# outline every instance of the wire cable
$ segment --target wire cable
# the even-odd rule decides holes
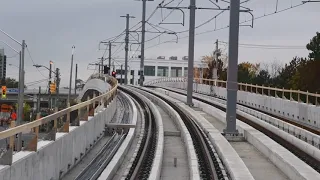
[[[26,49],[31,60],[33,64],[34,66],[35,64],[35,62],[34,62],[30,52],[27,46]],[[39,73],[40,73],[43,77],[48,78],[43,74],[42,73],[38,68],[36,68]]]

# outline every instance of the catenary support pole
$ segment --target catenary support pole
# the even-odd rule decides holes
[[[125,71],[125,79],[124,84],[127,85],[127,76],[128,72],[127,74],[128,58],[128,51],[129,35],[129,14],[127,14],[126,17],[126,30],[125,45],[125,69],[124,67]]]
[[[145,22],[146,14],[146,0],[142,0],[143,3],[142,8],[142,27],[141,44],[141,53],[140,70],[140,78],[139,82],[140,86],[143,86],[144,68],[144,58],[145,54],[144,56],[145,44],[145,26],[146,20]]]
[[[230,14],[229,37],[229,50],[228,54],[229,56],[228,65],[227,88],[227,109],[226,116],[227,126],[225,130],[224,128],[224,133],[227,135],[231,135],[231,136],[239,134],[236,128],[236,109],[237,95],[238,85],[237,81],[238,63],[238,54],[239,32],[239,18],[240,4],[240,0],[233,0],[231,1],[230,2]]]
[[[196,4],[196,0],[190,0],[190,14],[189,33],[189,41],[188,60],[188,71],[187,94],[187,105],[192,106],[193,104],[192,100],[193,86],[193,81],[194,77],[193,73],[194,63],[194,45],[195,27],[195,16]]]
[[[75,71],[75,84],[74,93],[76,96],[76,92],[77,88],[76,89],[77,85],[77,80],[78,68],[78,64],[76,64]]]
[[[109,75],[111,75],[111,53],[112,49],[110,48],[112,48],[110,40],[108,44],[109,46],[109,58],[108,56],[109,62],[109,66],[108,64],[109,68]]]

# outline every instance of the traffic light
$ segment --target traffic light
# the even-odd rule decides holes
[[[109,74],[109,72],[110,68],[106,65],[105,65],[103,70],[104,72],[104,74]]]
[[[50,91],[51,93],[55,93],[56,91],[56,83],[51,83],[50,86]]]
[[[2,86],[2,98],[6,98],[7,87],[6,86]]]
[[[115,77],[116,77],[116,72],[114,71],[112,71],[112,76]]]

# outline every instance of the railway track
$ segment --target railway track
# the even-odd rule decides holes
[[[282,138],[279,135],[275,134],[262,126],[253,122],[242,116],[237,114],[237,119],[249,125],[263,133],[291,152],[295,155],[300,159],[305,162],[311,167],[315,170],[320,173],[320,162],[305,152],[301,150],[293,144]],[[219,106],[207,100],[193,96],[193,99],[195,99],[209,105],[226,112],[226,108],[221,106]],[[175,93],[180,94],[185,96],[186,94],[179,91],[176,91],[172,89],[160,87],[162,88]],[[145,86],[154,88],[156,86]]]
[[[140,147],[129,171],[125,179],[130,180],[141,180],[148,179],[152,166],[153,160],[155,156],[157,137],[157,132],[156,123],[154,119],[154,116],[149,106],[137,95],[129,90],[125,89],[126,88],[119,87],[119,89],[127,93],[139,103],[143,110],[144,117],[145,121],[145,126],[143,134],[143,136]]]
[[[160,99],[161,99],[173,108],[180,116],[187,128],[193,140],[193,144],[195,149],[198,161],[200,176],[201,179],[206,180],[217,179],[221,180],[224,179],[224,174],[223,174],[220,166],[219,165],[217,157],[214,155],[211,144],[206,135],[193,119],[193,118],[185,114],[183,110],[181,109],[173,102],[154,93],[150,93],[153,95]],[[143,91],[145,90],[138,88],[139,89]]]
[[[84,170],[82,170],[80,174],[74,179],[79,180],[96,180],[100,175],[104,169],[111,160],[118,148],[121,144],[125,137],[125,134],[121,134],[119,135],[115,132],[112,137],[109,140],[97,154],[95,157]]]

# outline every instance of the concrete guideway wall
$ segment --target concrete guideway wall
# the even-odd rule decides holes
[[[249,114],[261,119],[262,120],[269,123],[280,129],[293,135],[297,138],[309,143],[309,145],[313,146],[316,148],[320,149],[320,136],[311,132],[291,124],[273,117],[255,110],[246,107],[241,105],[237,105],[237,109],[238,109]],[[207,94],[211,94],[207,91],[209,87],[206,87],[209,85],[204,85],[198,84],[195,90],[197,92]],[[172,84],[174,83],[170,83],[169,86],[172,87],[180,89],[185,89],[186,83],[181,83],[177,85],[179,83]],[[208,97],[200,95],[195,95],[197,96],[201,96],[205,98],[209,98],[212,99],[217,102],[224,104],[226,104],[226,101],[218,98],[212,97]],[[268,108],[262,108],[266,106],[256,105],[258,106],[253,108],[260,108],[261,111],[265,111],[262,109],[270,109]],[[238,100],[238,103],[242,104],[247,101]],[[220,96],[220,98],[225,98],[225,96]],[[271,97],[269,97],[265,96],[266,99]],[[298,103],[293,101],[292,101],[292,103]],[[250,105],[247,103],[245,103],[245,105]],[[254,95],[256,94],[252,93],[250,94]],[[269,105],[272,107],[272,104]],[[281,100],[283,99],[277,98]],[[299,109],[296,110],[299,111]],[[223,87],[222,90],[224,89]]]
[[[320,179],[320,174],[318,173],[308,165],[302,161],[289,151],[265,135],[259,131],[244,123],[238,120],[237,121],[237,128],[241,134],[243,133],[247,141],[255,147],[261,152],[282,171],[291,179],[304,180],[313,180]],[[216,118],[221,122],[226,123],[226,114],[222,111],[204,103],[197,100],[193,100],[194,106],[201,108],[205,112],[211,115]],[[173,92],[169,92],[165,90],[161,89],[157,89],[157,91],[164,93],[172,97],[177,98],[181,100],[186,101],[186,97],[182,95]],[[212,102],[222,106],[225,106],[220,103],[212,101]],[[249,119],[255,118],[254,116]],[[262,121],[258,120],[256,117],[257,121]]]
[[[316,129],[320,130],[320,107],[313,105],[300,102],[292,101],[287,99],[271,97],[266,95],[259,94],[248,92],[242,91],[238,91],[237,99],[238,103],[252,107],[269,113],[275,115],[285,118]],[[195,92],[203,93],[207,94],[212,95],[216,94],[219,98],[227,99],[227,92],[226,88],[201,84],[194,83],[193,88]],[[155,85],[161,85],[164,87],[172,87],[182,89],[186,89],[187,85],[187,82],[162,82]]]
[[[95,117],[89,116],[88,121],[80,121],[80,126],[70,126],[70,133],[56,133],[56,141],[38,141],[38,150],[35,152],[29,152],[23,151],[16,153],[13,157],[14,160],[12,166],[0,166],[0,180],[15,180],[19,179],[30,180],[51,180],[58,179],[79,162],[79,161],[94,144],[103,135],[105,124],[111,120],[116,110],[116,97],[110,103],[106,109],[105,107],[102,111],[95,113]]]
[[[114,176],[124,159],[131,145],[134,138],[135,130],[137,128],[130,128],[125,139],[114,156],[111,161],[107,166],[98,179],[99,180],[106,180],[113,179]],[[130,97],[125,93],[120,91],[119,93],[121,93],[128,99],[130,108],[132,112],[132,117],[131,124],[137,125],[137,119],[138,111],[136,106]]]
[[[178,129],[181,131],[181,138],[184,143],[185,147],[187,150],[189,172],[190,180],[198,180],[200,179],[200,175],[199,171],[198,162],[195,150],[193,145],[193,141],[189,132],[187,128],[179,115],[172,107],[162,100],[153,95],[149,93],[138,90],[141,93],[147,97],[153,102],[165,110],[165,111],[173,120]],[[182,103],[168,96],[164,98],[166,98],[177,103]],[[150,90],[146,88],[141,88],[143,89],[150,92]],[[161,93],[155,92],[154,92],[161,96],[163,96]]]
[[[210,140],[227,170],[232,180],[236,180],[249,179],[254,179],[250,172],[242,160],[230,144],[221,134],[218,130],[203,117],[198,113],[183,103],[177,104],[183,109],[185,113],[194,118],[203,130],[207,133]],[[161,89],[156,89],[156,91],[167,95],[173,98],[178,99],[183,102],[186,102],[186,97],[184,96]],[[198,102],[194,101],[195,107],[199,107]]]

